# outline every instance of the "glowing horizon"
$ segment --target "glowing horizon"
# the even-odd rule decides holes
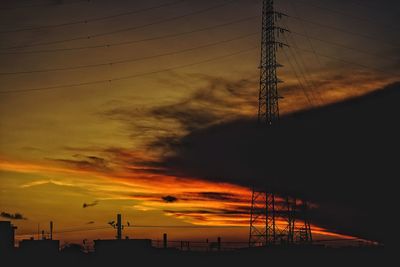
[[[221,237],[231,240],[248,238],[247,217],[251,192],[244,181],[253,177],[242,177],[243,181],[235,183],[220,182],[228,177],[210,177],[201,168],[188,173],[178,160],[172,163],[166,161],[185,149],[192,152],[190,141],[195,135],[233,121],[256,120],[259,84],[260,35],[261,13],[261,0],[216,1],[177,1],[170,5],[160,0],[144,1],[123,1],[117,5],[107,1],[66,5],[59,1],[38,7],[9,9],[1,14],[0,46],[0,211],[9,214],[21,213],[26,220],[12,220],[18,227],[17,233],[37,233],[37,225],[46,226],[49,221],[55,221],[57,230],[72,227],[105,226],[118,212],[135,225],[210,226],[232,226],[232,229],[169,229],[170,235],[178,239],[192,238],[196,239]],[[289,14],[282,22],[293,34],[280,37],[291,46],[278,52],[278,62],[284,66],[278,70],[279,78],[285,82],[279,86],[281,116],[308,110],[315,110],[346,100],[363,96],[398,81],[400,69],[397,56],[400,42],[396,26],[399,18],[392,8],[398,2],[391,0],[380,6],[385,12],[341,1],[326,0],[319,9],[311,3],[298,5],[287,0],[275,1],[276,9]],[[350,234],[323,228],[315,223],[313,229],[319,238],[352,238]],[[130,234],[157,239],[162,235],[162,230],[137,229]],[[88,238],[111,238],[109,229],[88,232]],[[79,241],[81,233],[59,233],[56,237],[65,241],[72,240]],[[219,161],[211,168],[226,170]],[[14,0],[4,5],[14,6]],[[228,153],[239,153],[233,148]]]

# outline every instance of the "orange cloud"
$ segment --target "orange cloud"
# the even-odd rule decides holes
[[[97,168],[82,168],[78,165],[66,163],[66,166],[61,166],[66,162],[58,161],[52,161],[61,165],[58,166],[6,161],[2,160],[0,164],[0,170],[5,170],[13,172],[75,175],[77,180],[66,181],[61,179],[38,180],[23,184],[21,188],[28,188],[50,183],[63,186],[90,186],[91,190],[98,192],[98,199],[116,199],[133,200],[137,202],[130,207],[139,211],[161,210],[166,215],[179,219],[183,222],[195,225],[216,226],[247,227],[249,218],[249,202],[251,191],[247,188],[227,183],[219,183],[189,178],[179,178],[171,176],[152,174],[142,170],[139,171],[114,164],[114,169],[110,172],[103,173]],[[313,226],[313,230],[316,234],[327,237],[337,237],[344,238],[344,236],[329,232],[325,229]],[[161,198],[166,195],[173,196],[177,200],[168,204]],[[81,178],[89,175],[94,178],[90,180]],[[279,228],[284,222],[278,219],[277,224]],[[123,155],[129,157],[128,152]],[[278,198],[277,203],[283,201]]]

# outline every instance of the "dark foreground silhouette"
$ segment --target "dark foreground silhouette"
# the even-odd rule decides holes
[[[170,249],[150,249],[118,252],[117,248],[112,252],[86,254],[78,251],[63,251],[58,253],[48,254],[34,254],[17,251],[2,257],[2,266],[114,266],[230,266],[242,266],[247,267],[248,265],[273,266],[385,266],[384,249],[376,247],[364,248],[344,248],[338,249],[318,247],[302,247],[290,248],[287,247],[283,248],[267,248],[245,249],[236,251],[224,252],[195,252],[181,251]]]
[[[391,185],[398,176],[398,156],[400,136],[399,126],[400,104],[400,84],[398,83],[362,97],[314,110],[297,113],[283,118],[278,128],[260,130],[253,121],[243,120],[231,122],[193,132],[182,138],[179,152],[173,157],[157,163],[169,170],[175,175],[179,174],[202,178],[220,177],[218,181],[229,182],[246,185],[250,182],[271,185],[281,194],[299,195],[319,204],[320,208],[314,212],[312,222],[332,230],[390,244],[394,236],[387,235],[388,217],[384,215],[383,210],[388,203],[388,197],[396,187]],[[232,251],[196,252],[138,246],[134,248],[123,246],[117,242],[105,242],[108,247],[86,255],[77,248],[71,248],[60,251],[47,252],[17,250],[0,255],[2,266],[171,266],[293,266],[389,266],[383,247],[366,247],[328,248],[317,246],[275,247],[236,250]],[[265,174],[267,169],[270,176],[266,179]],[[264,154],[267,149],[270,153]],[[277,142],[271,143],[271,139]]]
[[[317,204],[319,208],[313,210],[311,217],[312,223],[333,231],[384,243],[388,242],[387,228],[389,216],[382,216],[382,209],[390,203],[389,196],[396,187],[393,182],[399,177],[400,121],[400,83],[395,83],[360,97],[323,107],[287,115],[282,117],[279,123],[269,127],[259,125],[252,119],[243,119],[226,122],[201,129],[195,129],[176,141],[161,140],[163,145],[168,145],[168,151],[174,151],[155,164],[170,175],[192,177],[220,182],[227,182],[251,187],[255,185],[273,191],[279,195],[295,196]]]

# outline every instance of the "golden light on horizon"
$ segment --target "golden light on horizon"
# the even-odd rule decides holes
[[[19,239],[37,232],[38,223],[43,229],[51,219],[60,231],[55,236],[65,241],[78,241],[84,233],[89,238],[113,237],[112,229],[89,229],[104,226],[119,212],[136,225],[210,226],[210,235],[244,240],[248,239],[249,210],[251,195],[250,183],[257,179],[265,183],[277,179],[291,192],[295,190],[285,183],[290,171],[296,172],[291,179],[296,180],[300,168],[316,169],[312,161],[296,165],[308,151],[297,151],[296,144],[312,143],[321,161],[331,153],[323,148],[329,146],[333,150],[337,134],[350,141],[351,134],[344,128],[341,133],[327,132],[325,140],[304,140],[311,135],[302,131],[307,118],[285,139],[270,142],[293,144],[285,151],[278,150],[277,162],[289,162],[282,174],[269,175],[270,166],[253,150],[258,141],[263,140],[262,131],[256,132],[248,125],[257,118],[260,82],[261,1],[153,1],[98,1],[66,5],[67,1],[50,1],[38,6],[16,6],[14,1],[5,1],[4,8],[0,8],[0,117],[0,208],[18,227]],[[399,51],[398,18],[391,8],[397,4],[392,0],[382,7],[386,12],[373,12],[356,4],[327,1],[319,7],[275,0],[276,9],[290,15],[282,17],[282,27],[288,27],[292,33],[280,33],[281,41],[289,45],[285,50],[277,49],[278,77],[285,82],[279,85],[279,108],[282,117],[308,112],[333,109],[345,100],[360,99],[398,82],[400,69],[397,55]],[[364,235],[364,227],[358,232],[352,228],[344,234],[341,227],[328,229],[334,219],[311,224],[317,238],[337,238],[352,239],[352,230]],[[311,185],[316,185],[314,209],[318,209],[324,194],[336,183],[326,178],[334,171],[324,170]],[[204,239],[205,232],[198,228],[189,229],[167,228],[171,235],[180,238]],[[143,237],[159,238],[165,229],[128,228],[126,233]],[[349,148],[345,156],[365,150],[366,144]],[[352,213],[339,195],[335,201],[344,207],[347,216]],[[371,166],[358,167],[352,159],[342,165],[363,169]],[[217,144],[225,141],[225,155],[219,153]],[[85,228],[88,232],[62,232],[71,228]],[[335,213],[328,197],[325,203],[329,212]],[[341,157],[330,158],[332,170]],[[324,126],[315,125],[315,139]],[[21,213],[26,220],[11,218],[15,213]],[[358,107],[348,113],[355,114],[363,108]],[[342,193],[348,194],[344,185]],[[308,172],[301,177],[307,179]]]

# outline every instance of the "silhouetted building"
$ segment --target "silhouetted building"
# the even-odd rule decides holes
[[[59,244],[60,244],[59,240],[55,240],[45,239],[39,240],[29,239],[27,240],[22,240],[19,244],[19,248],[21,252],[31,254],[40,255],[57,254],[59,251]]]
[[[9,221],[0,221],[0,254],[5,253],[6,253],[13,250],[14,249],[15,239],[15,231],[16,227]]]
[[[94,244],[95,252],[101,255],[110,254],[115,254],[122,253],[124,254],[129,253],[142,252],[151,251],[153,248],[151,239],[123,239],[119,240],[118,239],[114,240],[94,240]]]

